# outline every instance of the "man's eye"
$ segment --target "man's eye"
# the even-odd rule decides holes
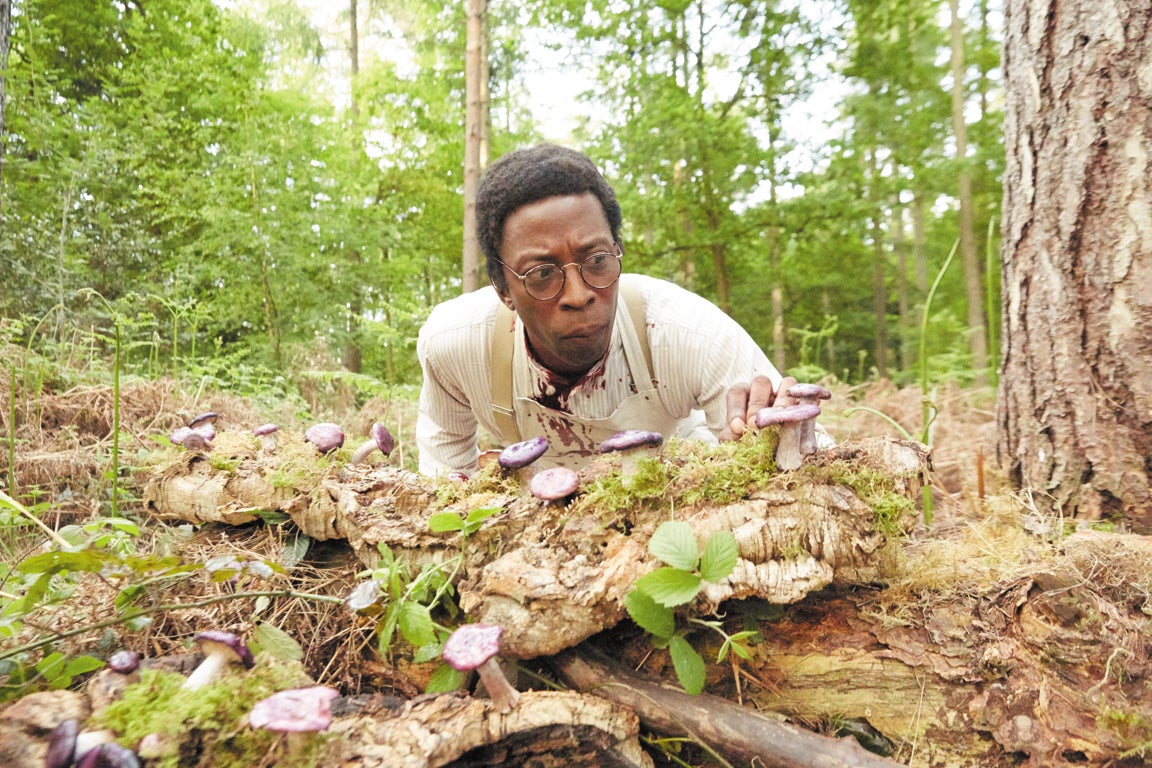
[[[557,267],[550,265],[544,265],[530,270],[526,277],[534,282],[539,283],[544,283],[548,282],[556,277],[558,271]]]
[[[604,266],[607,262],[611,255],[605,252],[599,252],[593,254],[586,259],[585,258],[584,264],[588,267],[595,269]]]

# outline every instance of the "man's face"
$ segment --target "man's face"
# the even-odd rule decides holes
[[[519,277],[505,270],[507,288],[501,297],[521,318],[532,350],[538,361],[550,370],[569,377],[581,376],[604,356],[610,341],[617,298],[617,283],[602,289],[591,288],[584,282],[576,268],[567,268],[564,286],[559,295],[549,301],[541,301],[528,296]],[[597,198],[592,193],[546,198],[518,209],[506,218],[500,258],[508,268],[522,275],[532,268],[543,264],[566,265],[576,263],[598,251],[616,252],[609,224]]]

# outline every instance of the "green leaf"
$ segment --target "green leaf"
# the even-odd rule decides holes
[[[694,571],[699,560],[699,550],[691,526],[687,523],[680,521],[669,521],[660,525],[654,533],[648,545],[649,552],[655,557],[670,566],[685,571]]]
[[[721,530],[714,533],[709,539],[705,547],[701,562],[700,574],[703,581],[716,582],[729,576],[737,563],[739,555],[737,542],[733,534],[726,530]]]
[[[82,655],[70,659],[65,666],[64,671],[64,675],[73,676],[82,674],[102,668],[105,664],[104,660],[88,655]]]
[[[670,653],[679,682],[686,692],[693,695],[697,695],[702,692],[705,681],[705,666],[703,660],[697,651],[681,636],[677,635],[671,639],[669,647]]]
[[[435,533],[440,533],[454,531],[460,531],[464,529],[465,523],[457,514],[449,512],[444,512],[431,515],[428,520],[428,524],[431,531]]]
[[[310,537],[302,533],[298,533],[295,537],[285,544],[280,560],[284,568],[290,569],[296,566],[306,555],[312,541]]]
[[[637,579],[635,586],[650,596],[655,602],[667,607],[674,607],[691,601],[699,591],[701,584],[701,578],[693,573],[670,567],[664,567],[651,572]]]
[[[303,659],[303,650],[294,638],[279,628],[267,622],[258,622],[252,634],[252,643],[265,652],[277,659],[287,661]]]
[[[669,608],[659,604],[649,595],[639,589],[634,589],[625,596],[625,603],[628,613],[636,624],[649,633],[659,638],[668,638],[675,632],[675,619],[673,611]]]
[[[413,663],[418,664],[422,664],[440,658],[443,650],[443,643],[439,641],[427,644],[417,649],[413,655]]]
[[[431,675],[426,690],[427,693],[443,693],[457,690],[464,684],[464,675],[443,662]]]
[[[111,558],[106,554],[89,550],[71,552],[50,551],[29,557],[20,563],[18,568],[20,572],[27,574],[38,573],[56,573],[62,571],[78,571],[99,572]]]
[[[427,606],[412,602],[406,602],[400,607],[398,622],[401,633],[410,644],[416,647],[423,646],[435,642],[436,637],[433,623]]]

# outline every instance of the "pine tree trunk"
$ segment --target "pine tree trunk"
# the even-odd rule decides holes
[[[2,189],[4,156],[7,138],[5,128],[6,96],[6,78],[5,73],[7,69],[10,45],[11,23],[11,0],[0,0],[0,187]]]
[[[1035,500],[1087,517],[1125,518],[1137,531],[1152,532],[1152,274],[1152,190],[1149,185],[1152,142],[1152,7],[1147,0],[1134,3],[1094,0],[1008,1],[1004,63],[1007,87],[1005,123],[1007,161],[1004,186],[1003,267],[1003,353],[998,420],[1001,428],[1000,457],[1018,485],[1034,491]]]

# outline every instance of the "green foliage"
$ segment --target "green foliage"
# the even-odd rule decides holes
[[[667,565],[639,577],[625,599],[626,609],[635,623],[649,633],[657,647],[668,647],[678,679],[685,690],[694,695],[702,691],[705,680],[705,666],[702,658],[685,637],[691,627],[678,630],[674,608],[690,603],[697,596],[705,581],[718,582],[728,577],[738,561],[738,546],[731,531],[718,531],[709,538],[701,552],[692,529],[688,523],[680,521],[667,521],[657,528],[649,542],[648,549],[651,555]],[[755,634],[751,631],[728,636],[718,622],[706,622],[690,619],[700,625],[716,629],[726,640],[716,663],[720,663],[731,649],[743,658],[750,658],[742,643]]]
[[[89,724],[109,728],[116,732],[121,743],[135,745],[147,735],[156,734],[167,748],[155,760],[156,765],[171,768],[181,764],[181,748],[211,756],[212,765],[233,768],[251,765],[254,756],[268,754],[281,736],[275,732],[243,726],[243,720],[256,702],[276,692],[311,684],[306,673],[298,663],[282,661],[260,653],[252,670],[244,670],[236,665],[228,666],[214,683],[191,692],[181,687],[186,677],[176,673],[147,669],[142,672],[140,682],[127,686],[122,697],[105,708]],[[282,764],[294,764],[301,755],[287,755]]]

